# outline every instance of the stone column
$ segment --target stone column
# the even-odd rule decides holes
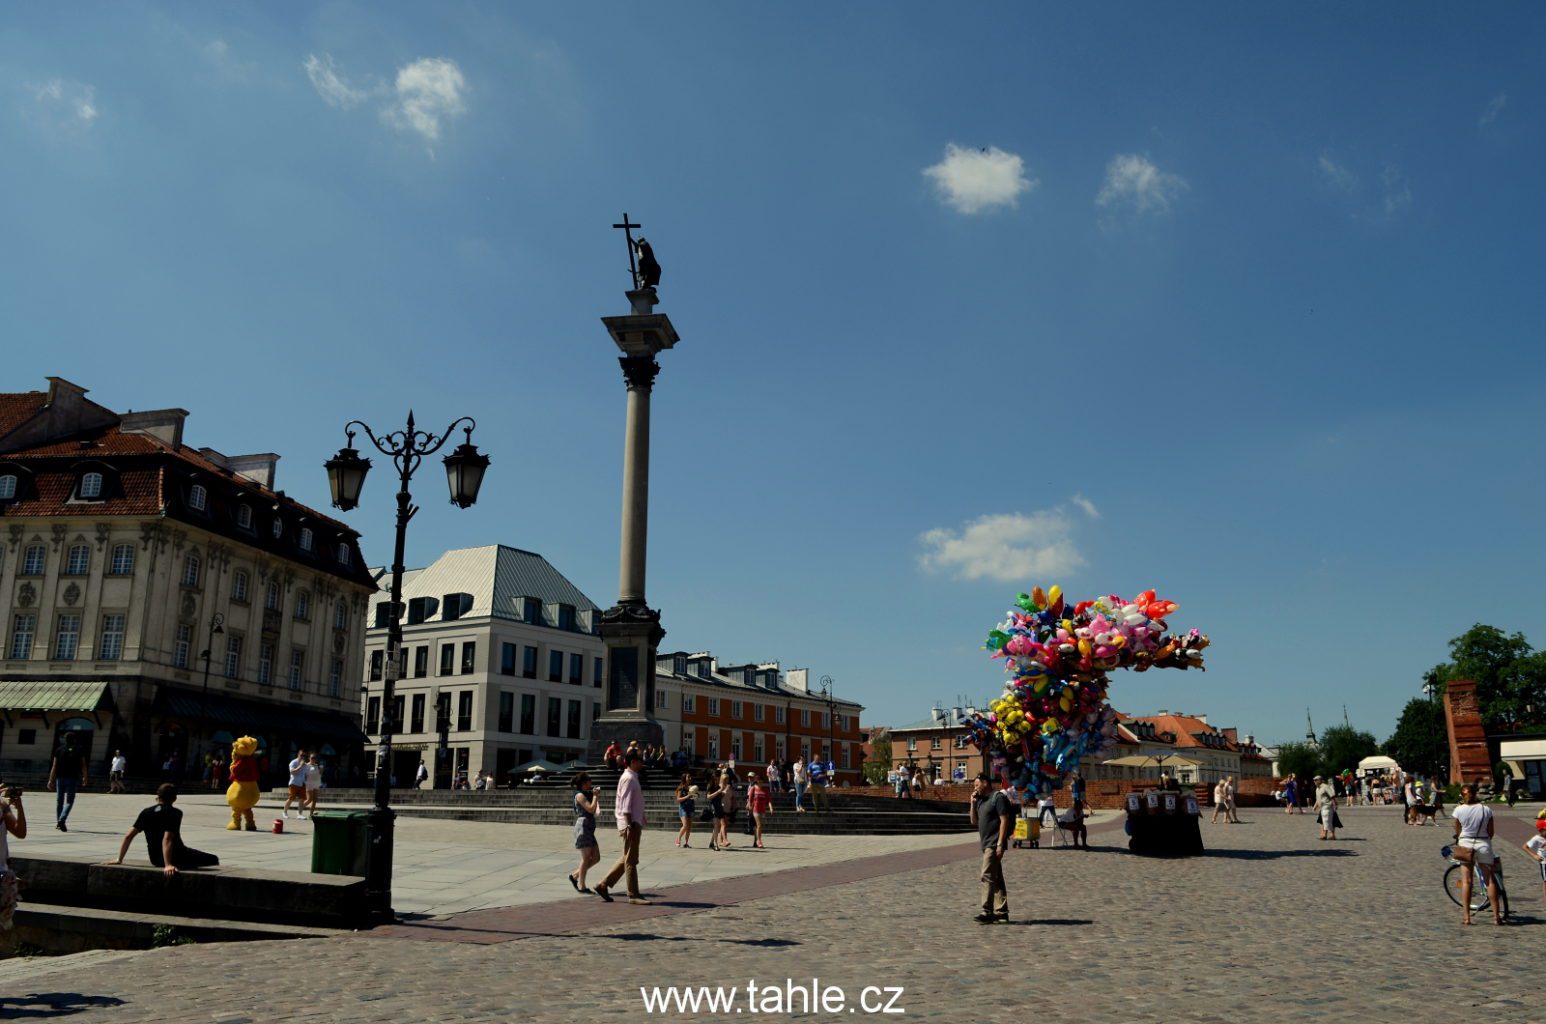
[[[628,394],[624,460],[618,603],[601,615],[600,632],[607,649],[603,712],[591,727],[588,758],[596,761],[610,742],[637,740],[642,746],[664,743],[664,728],[653,717],[656,674],[655,659],[665,632],[660,623],[660,613],[647,605],[646,588],[651,393],[660,366],[654,357],[680,340],[666,315],[653,313],[656,297],[652,288],[628,292],[632,314],[602,319],[622,354],[620,359]]]

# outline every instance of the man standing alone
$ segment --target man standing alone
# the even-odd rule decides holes
[[[1003,790],[993,791],[990,776],[984,771],[976,776],[970,808],[970,819],[978,828],[983,853],[981,879],[982,912],[974,919],[983,924],[1008,923],[1007,889],[1002,872],[1001,858],[1007,850],[1015,816],[1014,808]]]
[[[66,732],[60,745],[55,751],[46,786],[56,791],[56,828],[60,831],[68,831],[67,821],[79,788],[88,785],[87,761],[76,748],[74,735]]]
[[[615,815],[622,847],[621,857],[594,892],[605,901],[614,902],[609,890],[626,874],[626,886],[630,904],[644,905],[651,902],[643,897],[638,885],[637,868],[642,830],[646,823],[644,799],[638,773],[641,765],[642,757],[637,747],[630,747],[624,756],[624,769],[618,784],[615,799]]]

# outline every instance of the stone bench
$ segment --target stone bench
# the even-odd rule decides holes
[[[33,856],[12,858],[10,864],[23,883],[22,898],[24,902],[144,912],[193,918],[212,918],[298,924],[337,928],[363,927],[368,920],[364,878],[226,867],[182,871],[170,877],[154,866],[133,864],[115,865]]]

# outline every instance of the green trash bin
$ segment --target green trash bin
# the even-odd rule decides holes
[[[311,872],[318,873],[365,877],[368,846],[367,825],[368,811],[317,811],[312,814],[313,840]]]

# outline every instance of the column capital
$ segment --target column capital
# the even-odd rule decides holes
[[[641,389],[647,391],[651,390],[656,376],[660,370],[660,364],[650,355],[633,355],[620,357],[619,362],[622,368],[628,390]]]

